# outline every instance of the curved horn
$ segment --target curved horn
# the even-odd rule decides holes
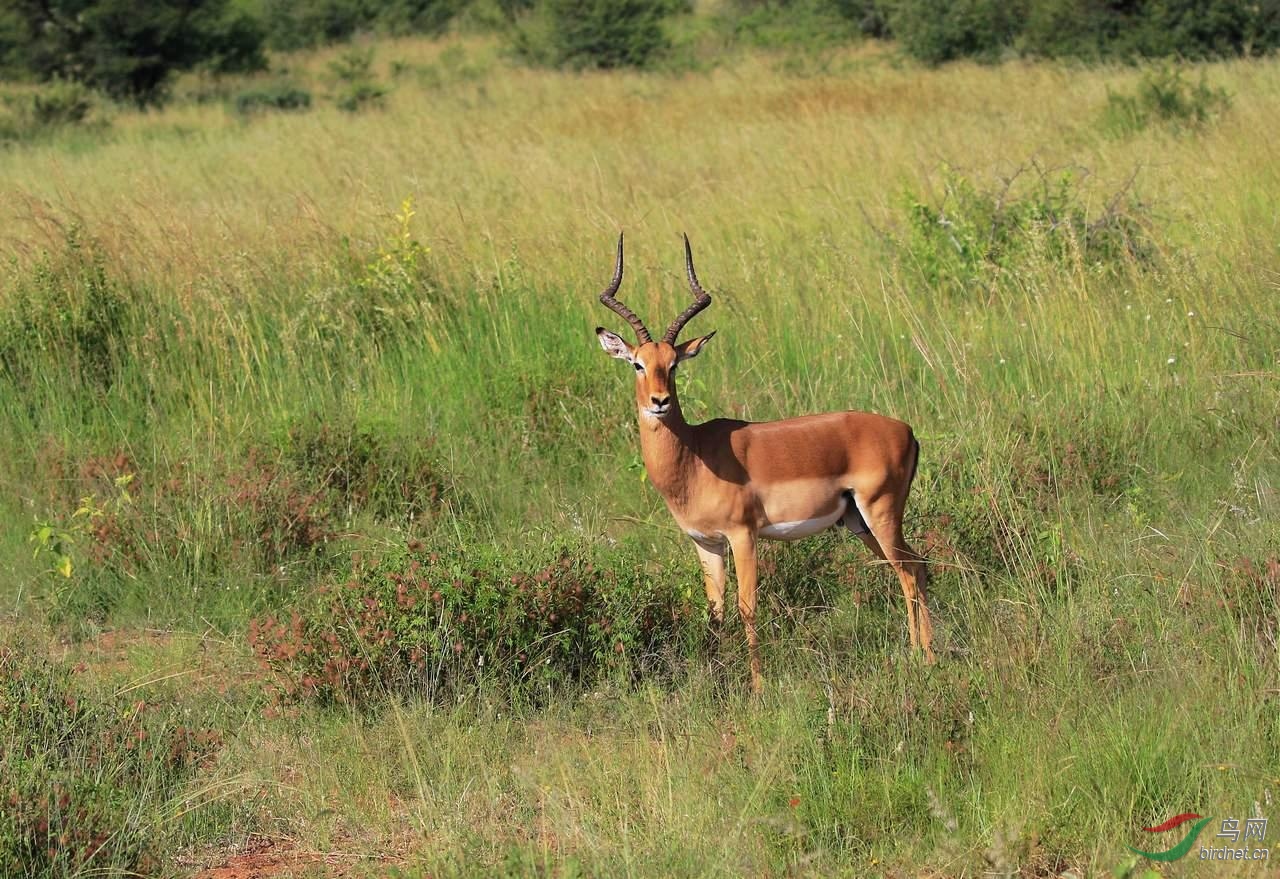
[[[686,271],[691,291],[695,301],[678,316],[665,333],[663,341],[669,344],[674,344],[679,334],[687,323],[697,314],[711,304],[711,296],[702,290],[695,273],[689,240],[686,234],[684,239],[686,262]]]
[[[652,339],[647,329],[639,317],[621,302],[614,298],[620,286],[623,274],[623,236],[620,232],[618,244],[615,271],[611,284],[599,296],[601,303],[615,312],[627,321],[635,331],[641,344],[650,343]]]

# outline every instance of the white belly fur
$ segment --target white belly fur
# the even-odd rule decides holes
[[[829,528],[842,518],[847,506],[847,499],[843,496],[839,496],[838,506],[830,513],[825,516],[797,521],[773,523],[760,529],[759,536],[767,539],[778,540],[794,540],[806,537],[820,532]]]

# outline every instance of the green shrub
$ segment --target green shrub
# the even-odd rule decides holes
[[[888,17],[889,29],[907,54],[927,64],[938,64],[960,58],[995,60],[1012,41],[1021,21],[1016,5],[997,0],[963,0],[941,4],[931,0],[891,0]]]
[[[358,511],[382,522],[408,527],[447,504],[457,505],[460,501],[455,488],[435,463],[430,437],[395,438],[386,431],[358,426],[352,423],[318,418],[300,421],[289,429],[283,458],[314,490],[330,494],[334,505],[341,511]]]
[[[587,682],[612,673],[634,674],[659,663],[664,649],[679,656],[681,644],[700,636],[706,611],[668,575],[649,576],[642,557],[635,552],[566,546],[523,558],[506,556],[495,547],[474,544],[466,550],[431,551],[417,542],[374,561],[356,564],[349,578],[323,587],[288,616],[269,615],[252,621],[249,638],[253,649],[274,675],[279,693],[285,697],[356,703],[375,701],[389,694],[414,694],[439,698],[484,682],[528,694],[544,693],[547,688]]]
[[[95,103],[89,90],[79,83],[63,81],[55,81],[45,88],[35,93],[31,100],[33,120],[39,125],[45,127],[55,127],[82,124],[94,108]]]
[[[339,109],[349,112],[357,112],[364,109],[381,107],[388,90],[386,86],[375,82],[367,81],[349,84],[343,87],[335,96],[335,102]]]
[[[1203,71],[1195,84],[1187,82],[1180,68],[1166,65],[1151,69],[1143,75],[1134,94],[1124,94],[1108,89],[1107,101],[1099,124],[1105,133],[1119,137],[1142,131],[1154,123],[1166,125],[1175,130],[1201,127],[1230,108],[1231,98],[1224,89],[1210,87]]]
[[[663,20],[672,10],[671,0],[544,0],[543,4],[519,26],[511,30],[515,53],[528,62],[560,67],[609,69],[624,67],[646,67],[670,48],[670,41],[663,28]]]
[[[735,39],[752,45],[770,48],[788,46],[806,49],[813,49],[849,41],[860,33],[859,22],[830,0],[782,0],[778,2],[755,2],[751,0],[738,0],[734,3],[728,4],[726,22]]]
[[[133,295],[107,273],[104,263],[78,228],[73,227],[67,232],[65,249],[59,254],[46,256],[32,271],[14,275],[0,307],[0,375],[20,384],[36,379],[40,364],[52,356],[64,366],[77,371],[83,381],[96,387],[109,387],[114,379],[118,360],[126,354],[125,338],[129,330]]]
[[[281,82],[245,90],[236,95],[234,105],[236,112],[243,115],[270,110],[291,111],[299,111],[309,109],[312,102],[312,94],[305,89],[290,83]]]
[[[983,190],[955,172],[948,172],[942,198],[933,204],[914,198],[909,201],[908,232],[898,243],[899,258],[931,288],[950,294],[987,292],[1005,272],[1034,255],[1062,263],[1077,257],[1089,265],[1112,266],[1149,263],[1155,256],[1146,236],[1148,210],[1130,194],[1132,179],[1109,197],[1103,212],[1091,214],[1079,189],[1079,177],[1069,171],[1055,174],[1036,168],[1031,176],[1021,169],[996,188]]]
[[[388,90],[386,86],[378,82],[373,71],[373,49],[351,49],[329,63],[329,70],[338,83],[338,89],[334,96],[335,102],[339,108],[349,112],[380,106]]]
[[[722,6],[720,16],[738,36],[744,36],[753,43],[769,46],[798,43],[801,38],[807,39],[809,45],[821,45],[860,36],[880,38],[888,35],[888,4],[883,0],[731,0]]]
[[[221,738],[217,731],[188,729],[177,706],[152,705],[122,696],[100,697],[80,687],[71,668],[29,654],[27,644],[19,650],[0,643],[0,791],[0,873],[32,879],[86,875],[144,875],[157,870],[174,797],[198,769],[220,748]]]
[[[97,104],[92,92],[81,84],[62,80],[56,80],[36,90],[4,95],[0,99],[3,110],[0,116],[0,142],[26,142],[40,140],[70,129],[102,129],[106,122],[92,117]]]

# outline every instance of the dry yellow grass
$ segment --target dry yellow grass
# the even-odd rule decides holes
[[[678,279],[677,233],[687,230],[701,251],[716,253],[716,283],[745,295],[754,288],[803,284],[805,277],[780,277],[776,256],[806,252],[811,262],[841,264],[842,254],[863,252],[873,226],[890,227],[902,192],[926,192],[946,164],[990,181],[1034,160],[1046,167],[1086,165],[1109,191],[1139,166],[1141,191],[1186,221],[1188,242],[1214,235],[1212,225],[1255,223],[1261,205],[1230,187],[1247,165],[1251,178],[1276,179],[1278,168],[1256,166],[1268,154],[1268,123],[1280,110],[1280,64],[1241,61],[1207,68],[1209,80],[1234,94],[1234,109],[1201,138],[1177,138],[1157,128],[1125,142],[1106,140],[1091,123],[1111,88],[1130,88],[1138,71],[1045,65],[953,66],[932,73],[897,63],[880,47],[846,50],[832,64],[839,74],[799,78],[781,73],[776,59],[760,55],[703,75],[569,74],[510,67],[488,42],[472,40],[454,44],[454,57],[487,71],[475,79],[444,74],[444,85],[424,88],[410,72],[399,78],[385,109],[351,116],[322,101],[312,113],[241,120],[219,103],[181,106],[155,115],[117,114],[113,143],[72,153],[55,145],[9,152],[0,168],[0,200],[6,208],[0,251],[25,261],[40,247],[56,247],[64,225],[78,221],[104,243],[109,256],[132,276],[179,290],[211,283],[234,289],[240,276],[304,277],[327,263],[344,235],[359,243],[379,239],[403,198],[414,198],[423,235],[449,276],[485,275],[514,251],[547,280],[594,285],[606,267],[610,242],[619,227],[631,232],[640,277]],[[386,80],[391,62],[432,63],[444,49],[435,44],[399,42],[377,46],[377,65]],[[322,57],[298,71],[325,89]],[[837,278],[875,283],[864,271],[842,269]]]

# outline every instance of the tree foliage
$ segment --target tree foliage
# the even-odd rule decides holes
[[[907,54],[926,63],[937,64],[961,58],[993,60],[1007,54],[1104,60],[1175,57],[1195,60],[1265,53],[1280,46],[1280,0],[1243,3],[1232,0],[951,0],[945,3],[938,0],[731,0],[727,5],[736,30],[751,34],[776,17],[793,23],[800,16],[817,22],[831,16],[842,18],[849,26],[815,34],[812,28],[789,28],[798,43],[825,42],[840,32],[895,39]]]
[[[345,41],[360,33],[439,33],[464,9],[475,9],[470,20],[508,31],[517,54],[536,63],[575,68],[641,67],[663,56],[672,44],[664,22],[669,15],[693,12],[690,0],[6,0],[0,6],[0,77],[72,81],[145,106],[162,101],[173,73],[198,67],[220,72],[254,70],[264,65],[264,47],[286,51]],[[905,53],[931,65],[961,58],[993,60],[1009,54],[1094,60],[1161,58],[1205,59],[1260,54],[1280,47],[1280,0],[950,0],[727,0],[716,17],[731,41],[818,47],[866,35],[897,40]]]
[[[145,105],[162,101],[172,73],[202,65],[219,72],[251,70],[264,66],[261,30],[250,17],[231,8],[227,0],[12,0],[7,15],[0,19],[0,66],[44,80],[61,79],[85,83],[114,97]]]
[[[993,58],[1006,51],[1045,57],[1070,57],[1088,60],[1180,57],[1188,59],[1220,58],[1268,52],[1280,45],[1280,0],[1241,3],[1230,0],[968,0],[942,4],[930,0],[878,0],[885,20],[907,53],[930,64],[962,57]]]
[[[1221,58],[1270,51],[1280,44],[1280,0],[1243,3],[1230,0],[1046,0],[1031,0],[1027,7],[1020,39],[1025,52],[1052,57],[1068,56],[1087,59],[1180,57],[1187,59]]]
[[[345,41],[362,32],[383,32],[399,35],[413,33],[438,34],[466,4],[468,0],[261,0],[258,16],[268,46],[275,49],[292,50]]]
[[[663,19],[671,11],[672,3],[667,0],[544,0],[550,24],[549,42],[552,62],[557,65],[579,68],[593,68],[644,67],[670,45],[662,26]]]

